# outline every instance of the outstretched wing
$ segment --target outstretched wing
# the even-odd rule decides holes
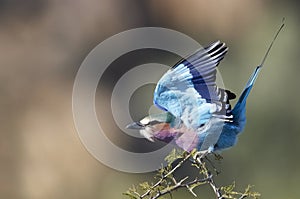
[[[223,42],[218,41],[213,43],[207,47],[200,49],[190,56],[181,60],[165,73],[158,83],[154,93],[154,104],[160,108],[171,113],[182,120],[187,127],[197,128],[205,123],[213,116],[224,118],[228,120],[231,117],[229,100],[235,98],[234,94],[226,90],[218,88],[216,85],[216,68],[219,63],[224,57],[228,49]]]

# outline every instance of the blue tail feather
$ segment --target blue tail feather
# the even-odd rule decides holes
[[[246,108],[246,101],[249,94],[261,69],[278,35],[284,26],[284,17],[282,23],[282,24],[276,33],[268,49],[267,50],[266,54],[265,54],[261,63],[259,66],[258,65],[249,79],[238,101],[235,106],[231,112],[233,116],[233,122],[238,126],[240,131],[242,131],[245,125],[246,121],[246,114],[245,116]]]
[[[246,121],[246,113],[245,115],[246,109],[246,101],[249,94],[261,69],[262,66],[260,65],[261,66],[257,66],[253,73],[250,77],[238,101],[232,111],[233,118],[234,122],[238,124],[238,125],[241,129],[240,130],[242,131],[245,125]]]

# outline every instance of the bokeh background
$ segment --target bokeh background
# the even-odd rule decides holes
[[[240,189],[250,184],[255,185],[255,190],[261,193],[263,198],[281,199],[286,198],[295,199],[300,197],[299,145],[300,137],[298,124],[300,120],[299,67],[299,5],[297,1],[245,0],[247,1],[231,0],[190,0],[186,1],[174,0],[99,0],[26,0],[0,0],[0,154],[0,198],[40,199],[61,198],[123,198],[122,193],[133,184],[152,179],[152,174],[129,174],[116,171],[101,164],[89,154],[81,143],[74,126],[72,115],[72,88],[76,73],[85,56],[98,44],[107,38],[122,31],[138,27],[155,26],[173,29],[189,35],[201,44],[207,44],[216,40],[225,41],[230,49],[219,68],[227,88],[237,93],[241,92],[244,85],[255,66],[259,64],[266,48],[280,24],[282,17],[286,17],[286,26],[279,37],[249,98],[247,108],[248,124],[236,147],[223,153],[224,160],[218,166],[222,172],[217,181],[220,184],[228,184],[234,181]],[[149,86],[140,90],[136,97],[143,99],[137,105],[141,111],[133,111],[132,115],[137,118],[147,113],[147,108],[151,100],[153,87]],[[142,144],[123,141],[110,117],[104,117],[103,121],[111,130],[113,139],[121,146],[136,150]],[[109,91],[114,85],[110,78],[121,76],[118,70],[110,70],[103,84],[108,94],[97,98],[101,110],[101,102],[109,99]],[[157,53],[149,53],[154,60],[172,64],[176,62],[173,56],[165,57]],[[197,191],[202,198],[213,198],[209,190],[204,188]],[[173,198],[193,198],[190,194],[180,190]],[[100,116],[108,113],[99,111]],[[135,54],[131,59],[139,57]],[[123,71],[121,63],[119,67]]]

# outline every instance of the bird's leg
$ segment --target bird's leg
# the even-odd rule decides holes
[[[220,172],[215,166],[213,162],[209,159],[207,155],[209,154],[213,154],[217,160],[221,160],[222,158],[222,156],[217,154],[214,152],[212,151],[214,151],[214,147],[212,146],[210,146],[207,150],[203,151],[197,151],[192,159],[197,160],[202,163],[204,158],[207,161],[213,169],[215,171],[216,175],[220,174]]]
[[[194,156],[193,157],[194,160],[198,160],[200,164],[201,163],[202,163],[203,158],[210,153],[208,152],[210,151],[206,150],[204,151],[199,151],[195,152]]]
[[[209,154],[213,152],[213,148],[212,146],[210,147],[206,150],[198,151],[196,151],[193,157],[195,160],[197,160],[195,159],[201,160],[200,163],[201,161],[202,163],[202,159],[208,155]]]

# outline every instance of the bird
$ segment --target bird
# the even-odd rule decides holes
[[[153,102],[158,108],[162,110],[162,113],[148,115],[140,120],[132,123],[126,126],[127,129],[136,129],[145,138],[153,142],[157,140],[168,143],[172,142],[182,149],[189,152],[193,150],[210,152],[219,152],[232,147],[237,143],[238,137],[244,129],[246,124],[246,105],[247,99],[260,72],[274,42],[284,25],[284,22],[277,32],[262,61],[255,69],[238,99],[233,109],[230,101],[236,98],[235,94],[227,89],[218,87],[216,83],[216,79],[217,67],[228,51],[228,48],[224,42],[218,41],[214,42],[207,46],[198,50],[189,56],[180,60],[164,74],[158,82],[154,91]]]

